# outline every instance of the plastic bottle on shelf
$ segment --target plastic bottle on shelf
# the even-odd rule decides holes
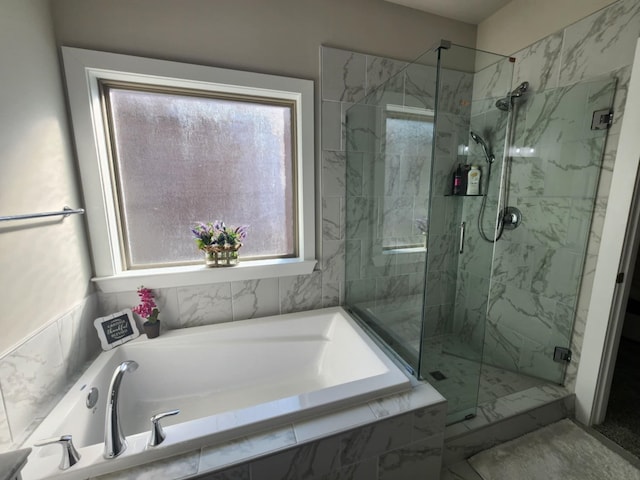
[[[480,195],[480,185],[481,171],[478,165],[472,165],[468,173],[466,195]]]
[[[458,164],[458,166],[454,173],[453,180],[452,195],[461,195],[464,193],[462,189],[462,185],[463,175],[461,164]]]

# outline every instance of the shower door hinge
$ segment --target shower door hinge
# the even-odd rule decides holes
[[[624,272],[619,272],[616,277],[616,284],[620,284],[624,282]]]
[[[569,363],[571,359],[572,353],[570,349],[568,348],[556,346],[554,350],[554,353],[553,360],[557,362],[565,362]]]
[[[601,130],[610,128],[613,122],[613,112],[611,108],[607,108],[593,112],[591,130]]]

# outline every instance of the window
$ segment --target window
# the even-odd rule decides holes
[[[64,47],[63,52],[74,129],[97,279],[105,291],[121,291],[142,280],[157,287],[309,273],[314,266],[313,199],[313,85],[310,81],[119,55]],[[243,260],[240,266],[222,272],[205,268],[190,231],[195,222],[222,220],[231,225],[249,225],[249,235],[241,252]]]

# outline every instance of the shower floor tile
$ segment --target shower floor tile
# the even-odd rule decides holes
[[[474,411],[476,404],[490,402],[505,396],[547,383],[547,381],[481,363],[482,356],[481,348],[474,349],[467,344],[459,341],[452,335],[447,334],[429,338],[424,340],[421,362],[422,375],[449,401],[449,414],[466,411]],[[406,298],[404,302],[390,302],[379,304],[363,304],[359,307],[369,313],[368,321],[377,323],[379,329],[384,331],[393,347],[415,360],[415,365],[419,356],[421,325],[416,319],[420,317],[419,311],[422,307],[413,296]],[[440,372],[445,378],[438,380],[428,372]]]

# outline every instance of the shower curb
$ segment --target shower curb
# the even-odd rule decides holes
[[[565,418],[573,418],[574,414],[575,394],[558,385],[543,385],[497,399],[497,400],[479,405],[477,416],[472,419],[448,426],[445,430],[445,441],[443,453],[443,467],[452,465],[466,459],[479,452]]]

